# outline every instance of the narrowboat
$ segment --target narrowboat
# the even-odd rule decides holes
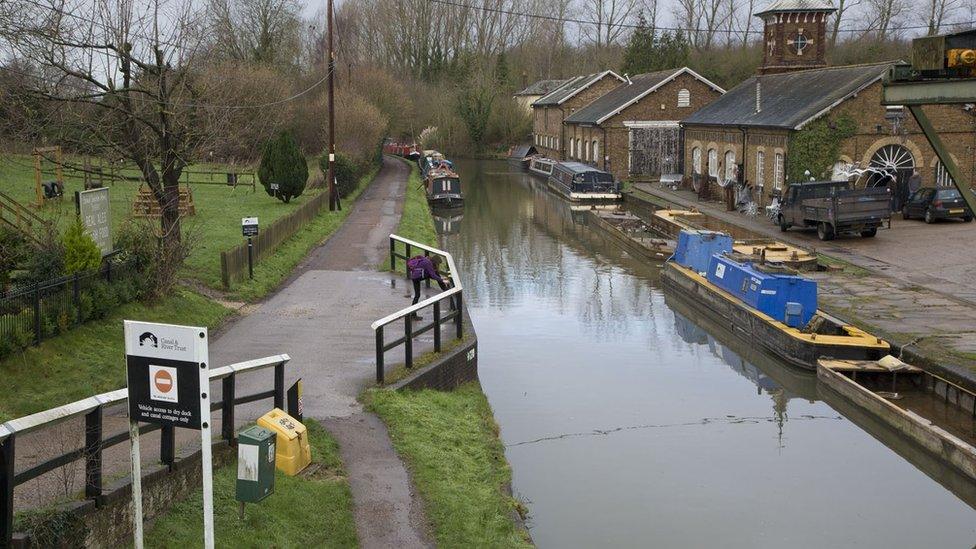
[[[530,158],[528,165],[528,171],[547,179],[552,174],[556,161],[542,156],[534,156]]]
[[[561,162],[554,165],[548,179],[548,184],[550,188],[572,201],[587,200],[616,200],[621,198],[620,185],[614,179],[613,175],[588,165],[577,162]]]
[[[523,171],[527,171],[532,160],[538,153],[534,146],[530,145],[519,145],[511,148],[507,158],[510,163],[519,166]]]
[[[625,250],[631,255],[645,260],[659,262],[668,259],[674,252],[674,241],[661,238],[652,233],[650,227],[637,216],[629,212],[618,210],[607,210],[594,208],[588,210],[595,225],[605,231]]]
[[[445,164],[428,170],[425,180],[427,199],[431,207],[446,208],[462,207],[463,203],[463,194],[461,190],[460,176]]]
[[[948,463],[971,481],[976,481],[976,393],[934,374],[905,363],[891,355],[878,360],[868,361],[823,359],[818,362],[817,375],[822,387],[829,389],[826,393],[835,393],[879,422],[886,425],[920,446],[930,456],[941,462]]]
[[[818,359],[825,357],[856,360],[877,360],[889,353],[890,347],[887,342],[817,309],[817,283],[775,265],[755,264],[734,253],[732,236],[712,231],[682,230],[673,257],[666,263],[661,275],[662,287],[694,303],[738,335],[756,343],[789,363],[811,370],[816,370]]]

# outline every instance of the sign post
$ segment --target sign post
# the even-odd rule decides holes
[[[131,447],[134,542],[136,549],[143,548],[141,472],[138,422],[149,423],[200,430],[201,444],[204,520],[204,548],[214,548],[213,491],[209,375],[208,334],[206,328],[140,322],[125,320],[124,325]]]
[[[257,217],[246,217],[242,219],[242,235],[248,239],[248,260],[249,278],[253,280],[253,246],[252,237],[259,235],[259,225]]]

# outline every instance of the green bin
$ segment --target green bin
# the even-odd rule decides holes
[[[253,503],[258,502],[274,492],[275,465],[276,453],[275,449],[276,433],[265,428],[255,425],[242,430],[238,435],[238,472],[236,486],[236,499],[241,502]]]

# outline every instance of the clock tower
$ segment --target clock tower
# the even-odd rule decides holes
[[[821,68],[826,66],[826,26],[828,17],[836,11],[829,0],[774,0],[767,8],[754,14],[764,21],[764,56],[763,63],[759,70],[760,74],[771,74],[811,68]]]

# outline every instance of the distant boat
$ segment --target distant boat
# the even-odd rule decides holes
[[[557,161],[541,156],[534,156],[529,159],[528,170],[532,173],[542,176],[543,178],[547,178],[551,175],[556,162]]]
[[[445,164],[449,161],[442,161],[441,165],[428,170],[425,180],[426,193],[428,202],[434,207],[447,208],[459,207],[463,205],[463,194],[461,188],[460,176],[450,167]]]
[[[510,163],[517,164],[524,170],[528,170],[532,159],[538,154],[534,146],[530,145],[521,145],[517,146],[513,146],[510,150],[507,158]]]
[[[549,187],[572,201],[589,200],[616,200],[621,198],[620,185],[614,179],[613,175],[609,173],[579,162],[559,162],[554,165],[548,179]]]

